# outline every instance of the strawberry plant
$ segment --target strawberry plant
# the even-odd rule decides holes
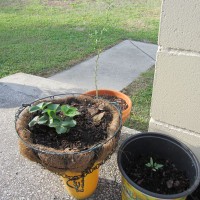
[[[55,128],[56,132],[59,134],[67,133],[72,127],[76,126],[76,121],[72,118],[80,114],[77,108],[67,105],[54,104],[50,102],[41,102],[40,104],[34,105],[29,108],[29,112],[32,113],[36,113],[36,115],[29,123],[29,127],[32,127],[37,124],[41,125],[45,125],[50,127]]]

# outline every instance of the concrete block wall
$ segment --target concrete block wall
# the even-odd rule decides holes
[[[197,154],[200,160],[200,4],[199,0],[163,0],[161,15],[159,36],[157,57],[151,108],[151,119],[149,125],[149,131],[155,131],[164,133],[178,138],[189,145]]]

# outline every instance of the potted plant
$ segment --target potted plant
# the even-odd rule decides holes
[[[132,102],[130,98],[128,96],[121,92],[115,90],[107,89],[98,89],[98,74],[99,62],[100,54],[102,51],[102,45],[101,47],[102,39],[104,34],[107,30],[104,28],[99,31],[95,30],[94,34],[91,34],[92,37],[94,42],[94,48],[97,54],[96,61],[95,61],[94,80],[95,86],[95,90],[88,91],[84,94],[86,94],[98,99],[100,97],[109,101],[118,103],[119,106],[122,112],[122,119],[123,125],[128,118],[129,118],[132,107]],[[106,19],[107,18],[106,22],[108,22],[108,11]]]
[[[121,128],[121,118],[120,113],[116,107],[105,100],[97,99],[96,100],[84,95],[58,95],[41,99],[27,105],[27,104],[23,106],[16,115],[16,130],[20,139],[20,153],[31,160],[39,163],[48,169],[62,176],[67,190],[69,194],[76,198],[81,199],[87,198],[95,191],[98,181],[98,170],[100,166],[113,152],[117,145]]]
[[[122,114],[122,123],[124,124],[125,122],[130,116],[131,111],[132,107],[132,102],[130,98],[126,95],[123,93],[119,91],[108,89],[97,89],[98,93],[98,97],[99,95],[101,98],[109,100],[109,101],[118,103],[120,107]],[[96,97],[96,90],[92,90],[85,93],[86,94],[95,97]]]
[[[120,147],[118,153],[118,163],[119,169],[122,175],[122,199],[153,200],[168,200],[166,199],[175,200],[183,200],[197,188],[200,180],[200,167],[197,159],[191,150],[179,141],[171,137],[158,133],[140,133],[142,134],[137,134],[127,139]]]

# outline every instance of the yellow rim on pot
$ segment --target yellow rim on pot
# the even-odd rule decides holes
[[[149,196],[148,195],[141,192],[128,183],[128,182],[122,175],[122,200],[165,200],[163,199],[157,198]],[[175,200],[184,200],[187,198],[185,197],[180,197],[182,198],[172,199]],[[170,200],[169,198],[168,200]]]

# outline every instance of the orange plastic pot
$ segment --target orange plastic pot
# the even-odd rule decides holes
[[[122,99],[126,102],[128,106],[127,109],[123,110],[122,113],[122,120],[123,124],[124,124],[126,120],[130,117],[130,114],[132,106],[132,102],[130,98],[126,95],[125,94],[118,91],[113,90],[101,89],[99,90],[98,91],[98,95],[101,96],[107,95],[110,96],[114,96]],[[95,96],[96,94],[96,90],[92,90],[87,92],[84,94]]]
[[[61,179],[62,179],[68,194],[77,199],[85,199],[91,196],[95,191],[97,187],[99,174],[99,169],[96,169],[91,173],[87,175],[85,176],[87,177],[81,178],[79,179],[74,182],[74,181],[67,179],[69,178],[63,178],[61,175]],[[68,176],[73,177],[81,175],[81,173],[79,172],[66,171],[68,172],[64,173]],[[76,188],[77,186],[77,190]]]

